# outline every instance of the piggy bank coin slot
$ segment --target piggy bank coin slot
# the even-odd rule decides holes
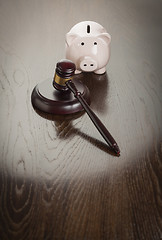
[[[90,25],[87,25],[87,33],[90,33]]]

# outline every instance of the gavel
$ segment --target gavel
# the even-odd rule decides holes
[[[53,85],[56,90],[60,92],[66,92],[71,91],[74,95],[75,98],[79,101],[83,108],[87,113],[90,118],[98,130],[109,146],[119,157],[120,153],[120,150],[116,142],[110,133],[101,121],[92,110],[82,95],[82,94],[77,88],[74,82],[73,83],[74,73],[76,68],[75,64],[72,61],[64,59],[66,60],[62,60],[56,64],[56,68],[54,77],[53,81]]]

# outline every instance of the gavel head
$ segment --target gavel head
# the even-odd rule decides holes
[[[66,87],[66,82],[72,79],[76,68],[75,64],[72,61],[65,59],[60,61],[56,64],[56,68],[54,77],[53,81],[53,85],[55,88],[56,89],[60,91],[65,91],[69,90],[67,86]]]

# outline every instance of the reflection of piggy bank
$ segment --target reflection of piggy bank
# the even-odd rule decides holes
[[[110,45],[111,37],[101,25],[95,22],[91,21],[84,21],[75,25],[66,35],[66,58],[74,62],[76,66],[76,73],[80,73],[82,71],[89,72],[93,72],[93,71],[98,74],[102,74],[106,71],[105,66],[107,65],[110,55]]]

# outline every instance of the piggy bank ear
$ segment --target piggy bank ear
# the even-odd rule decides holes
[[[98,37],[105,41],[107,44],[110,44],[111,40],[111,37],[109,33],[103,33],[98,36]]]
[[[66,36],[66,42],[68,46],[70,46],[74,39],[78,37],[78,35],[73,33],[67,33]]]

